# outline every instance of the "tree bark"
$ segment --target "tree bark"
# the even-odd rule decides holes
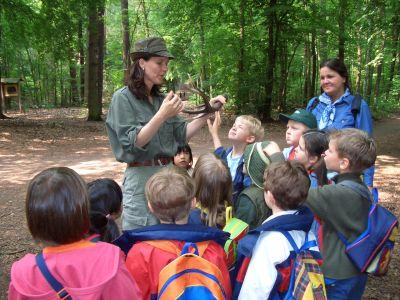
[[[271,120],[272,103],[273,95],[274,81],[275,55],[276,55],[275,50],[274,29],[276,21],[276,14],[275,9],[277,4],[277,0],[270,0],[269,5],[266,9],[267,28],[268,34],[267,60],[266,68],[265,89],[265,96],[264,103],[260,106],[261,110],[259,113],[261,120],[265,122]]]
[[[245,81],[245,16],[246,0],[240,0],[239,15],[239,22],[240,20],[239,27],[239,48],[238,71],[238,80],[237,101],[237,105],[238,111],[242,111],[244,105],[247,101],[246,91],[247,89],[247,85]]]
[[[304,46],[304,76],[303,97],[303,105],[307,104],[307,100],[311,98],[312,96],[310,92],[311,88],[310,71],[310,66],[311,56],[310,45],[309,36],[308,33],[305,37]]]
[[[142,0],[142,7],[144,19],[145,27],[146,36],[149,37],[150,33],[150,31],[148,21],[148,13],[146,9],[145,2],[145,0]]]
[[[361,92],[361,84],[362,66],[362,51],[360,43],[360,41],[357,46],[357,68],[356,85],[356,92],[359,93]]]
[[[398,3],[397,5],[397,11],[395,11],[392,22],[392,52],[390,65],[389,72],[389,76],[388,81],[386,87],[386,98],[388,98],[392,85],[395,72],[396,61],[399,54],[398,52],[399,46],[399,24],[400,20],[399,16],[400,12],[400,6]]]
[[[121,17],[122,21],[123,43],[123,52],[124,74],[124,78],[126,78],[129,73],[130,65],[131,65],[130,54],[130,46],[129,25],[129,17],[128,4],[128,0],[121,0]]]
[[[103,68],[102,58],[104,46],[104,23],[103,19],[104,9],[104,0],[95,3],[89,2],[88,8],[89,8],[88,38],[87,75],[86,73],[87,85],[88,118],[88,121],[100,121],[102,112],[102,78]]]
[[[85,55],[83,41],[83,27],[82,20],[79,20],[78,29],[78,42],[79,54],[79,58],[80,88],[80,103],[84,102],[85,94]]]

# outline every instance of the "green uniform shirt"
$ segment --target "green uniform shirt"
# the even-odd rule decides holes
[[[114,93],[112,101],[110,105],[106,121],[106,127],[112,150],[117,161],[126,163],[137,162],[141,162],[163,156],[171,157],[175,155],[178,145],[186,143],[186,121],[179,116],[172,117],[162,124],[159,129],[147,144],[143,147],[136,146],[136,139],[139,132],[151,119],[159,109],[163,100],[163,96],[153,97],[153,102],[152,104],[145,100],[139,100],[131,93],[127,86]],[[122,226],[123,230],[127,230],[134,229],[139,227],[157,224],[158,220],[151,213],[148,208],[144,190],[147,179],[163,167],[157,166],[142,166],[140,167],[130,167],[126,169],[123,182],[123,199]]]
[[[131,93],[128,87],[124,87],[114,93],[107,117],[106,122],[106,127],[112,150],[117,161],[129,163],[132,162],[140,162],[146,160],[152,159],[158,156],[167,156],[171,157],[175,155],[178,145],[186,143],[186,127],[187,123],[181,116],[176,116],[169,119],[163,124],[145,147],[139,147],[135,145],[137,135],[142,127],[146,125],[159,109],[164,98],[163,96],[153,97],[153,104],[145,100],[139,100]]]

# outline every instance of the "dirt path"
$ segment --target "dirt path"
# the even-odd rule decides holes
[[[64,109],[62,110],[40,110],[32,111],[25,115],[11,114],[14,119],[0,121],[0,283],[0,299],[6,299],[6,293],[8,288],[10,267],[13,262],[28,253],[37,251],[26,227],[24,207],[24,198],[28,181],[39,171],[52,166],[66,166],[74,169],[88,181],[101,177],[110,177],[121,183],[124,165],[116,162],[110,150],[103,123],[92,123],[84,121],[85,109]],[[380,187],[381,202],[398,216],[400,211],[400,115],[395,117],[375,123],[375,136],[378,142],[379,153],[375,183]],[[393,260],[389,274],[381,279],[370,278],[364,299],[400,299],[400,289],[398,285],[398,277],[400,273],[400,264],[399,249],[400,237],[395,250],[396,255]],[[191,143],[195,157],[204,152],[212,151],[212,141],[205,128]],[[284,147],[284,126],[280,122],[266,125],[267,138],[277,141],[280,145]],[[226,136],[227,124],[221,129],[221,136]]]

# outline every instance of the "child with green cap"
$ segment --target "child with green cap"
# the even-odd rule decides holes
[[[246,146],[243,157],[244,161],[244,171],[251,179],[252,184],[241,192],[234,204],[234,216],[249,224],[251,230],[259,226],[265,219],[271,215],[271,209],[268,208],[265,202],[264,197],[263,178],[266,167],[268,167],[270,163],[275,162],[284,161],[284,157],[280,151],[278,145],[274,142],[265,141],[261,142],[257,142]]]
[[[303,109],[297,109],[290,115],[282,114],[278,115],[280,120],[287,123],[286,136],[286,141],[289,146],[290,147],[284,148],[282,152],[286,160],[295,160],[295,149],[298,145],[301,137],[305,132],[311,129],[317,129],[317,122],[315,116],[311,113]]]

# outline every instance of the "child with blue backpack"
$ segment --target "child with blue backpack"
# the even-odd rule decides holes
[[[264,129],[260,120],[250,115],[244,115],[238,116],[228,133],[228,138],[232,145],[231,147],[223,148],[218,132],[221,124],[220,113],[216,111],[215,115],[215,119],[213,123],[209,120],[207,120],[208,127],[214,143],[215,154],[223,159],[227,165],[230,172],[233,183],[233,193],[232,197],[233,202],[244,188],[250,185],[251,181],[249,177],[244,175],[243,170],[243,155],[246,145],[262,140],[264,136]]]
[[[361,299],[367,280],[367,274],[361,272],[346,254],[346,246],[340,237],[342,234],[349,242],[353,241],[364,232],[367,227],[369,212],[371,205],[371,200],[363,196],[356,190],[363,189],[368,193],[368,189],[363,183],[361,177],[362,171],[374,164],[376,157],[376,143],[366,132],[356,129],[344,129],[330,134],[329,147],[325,154],[324,160],[328,169],[340,173],[332,179],[336,183],[310,190],[306,203],[312,211],[321,221],[322,239],[319,243],[324,262],[322,268],[326,280],[328,299]]]
[[[318,284],[312,283],[313,288],[312,295],[325,295],[322,272],[318,272],[320,256],[314,234],[310,230],[313,219],[313,215],[308,209],[301,206],[307,196],[310,184],[307,172],[301,164],[295,161],[273,162],[266,170],[264,176],[264,192],[265,202],[272,211],[272,215],[265,220],[261,226],[250,233],[239,242],[238,251],[240,256],[239,261],[235,290],[235,297],[240,289],[239,299],[283,299],[289,293],[296,299],[302,299],[294,294],[294,284],[297,278],[294,277],[296,259],[299,252],[307,250],[308,259],[312,259],[314,263],[313,267],[315,272],[310,278],[319,278]],[[307,282],[303,281],[304,286],[308,286]]]
[[[184,299],[211,299],[231,299],[231,288],[225,254],[223,246],[228,238],[228,234],[218,229],[199,225],[187,224],[189,212],[195,205],[195,187],[194,182],[184,169],[174,166],[163,169],[151,177],[146,184],[145,191],[150,211],[160,220],[161,224],[124,232],[122,236],[114,242],[126,252],[129,251],[126,262],[128,269],[140,287],[144,299],[175,299],[179,296],[188,297]],[[195,250],[193,254],[189,249]]]

